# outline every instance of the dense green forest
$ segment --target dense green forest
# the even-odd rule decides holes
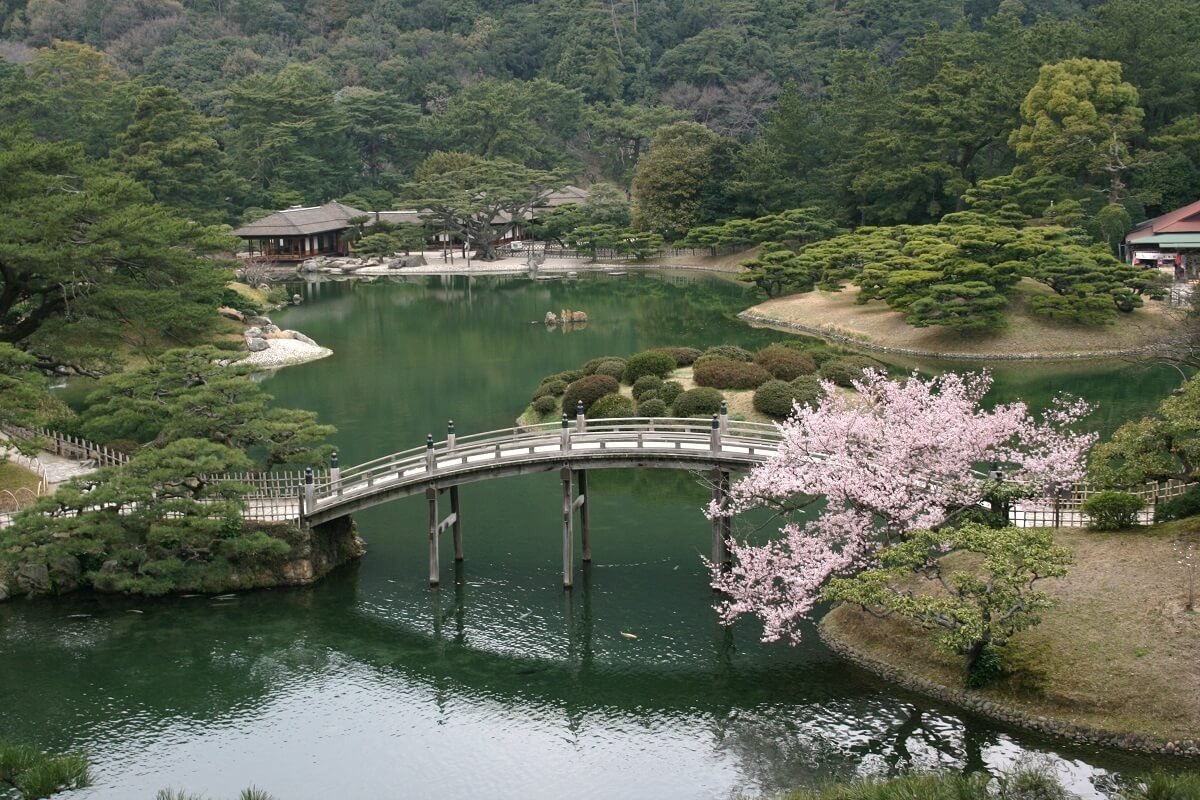
[[[1009,194],[1026,196],[1036,217],[1045,198],[1072,198],[1088,221],[1116,203],[1133,221],[1200,197],[1200,16],[1191,0],[546,0],[0,0],[0,118],[41,142],[75,141],[100,170],[123,173],[144,185],[155,199],[203,222],[236,222],[249,210],[346,197],[375,208],[400,203],[420,163],[434,151],[450,151],[515,162],[586,184],[602,180],[633,188],[636,222],[672,237],[698,224],[816,205],[840,225],[930,223],[964,206],[964,197],[982,180],[1018,174]],[[668,129],[682,146],[653,146],[661,125],[685,121]]]

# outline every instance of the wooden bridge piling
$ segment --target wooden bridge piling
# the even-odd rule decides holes
[[[564,589],[571,589],[573,585],[573,552],[574,536],[573,532],[574,502],[572,495],[572,471],[569,466],[563,466],[560,471],[563,497],[562,513],[563,517],[563,537],[562,544],[563,550],[562,571],[563,585]]]
[[[726,516],[715,516],[712,520],[712,563],[726,569],[731,566],[731,560],[728,548],[728,544],[731,537],[731,519]],[[723,507],[729,496],[731,487],[731,477],[730,472],[719,469],[713,469],[711,476],[713,505],[719,508]]]
[[[454,521],[452,526],[455,557],[455,562],[462,562],[464,558],[461,524],[461,516],[458,485],[450,487],[451,515]]]
[[[431,587],[437,587],[440,583],[439,523],[438,512],[438,491],[435,487],[431,486],[426,489],[426,497],[429,508],[429,583]]]
[[[576,475],[578,496],[575,502],[579,504],[582,553],[582,562],[587,563],[592,561],[590,538],[590,525],[589,514],[590,499],[588,495],[588,478],[586,470],[577,470]]]

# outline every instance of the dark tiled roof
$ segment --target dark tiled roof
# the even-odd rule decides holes
[[[317,207],[295,208],[279,211],[250,223],[235,230],[233,234],[245,238],[261,238],[299,236],[338,230],[350,227],[350,219],[354,217],[365,216],[364,212],[337,202],[333,202]]]

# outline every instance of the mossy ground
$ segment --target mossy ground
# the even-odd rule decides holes
[[[1086,353],[1135,349],[1166,339],[1177,331],[1179,316],[1158,301],[1147,301],[1145,306],[1128,314],[1118,314],[1115,324],[1104,326],[1088,326],[1056,321],[1032,314],[1029,307],[1029,297],[1051,291],[1046,286],[1025,278],[1009,304],[1006,327],[997,331],[975,334],[966,334],[937,327],[917,328],[906,324],[902,316],[878,301],[856,306],[857,287],[848,287],[839,292],[817,291],[772,299],[748,309],[747,313],[807,326],[817,330],[879,346],[934,353],[968,353],[986,355]]]
[[[1200,517],[1149,528],[1109,534],[1068,528],[1055,532],[1056,541],[1074,551],[1075,561],[1066,577],[1043,584],[1059,604],[1045,613],[1041,624],[1016,636],[1004,653],[1008,675],[980,695],[1023,713],[1124,734],[1135,733],[1171,740],[1200,738],[1200,616],[1200,611],[1187,609],[1187,572],[1181,561],[1182,549],[1192,543],[1200,559]],[[933,649],[927,631],[901,620],[875,618],[855,606],[843,605],[830,612],[824,620],[825,632],[877,660],[948,687],[961,688],[961,658]]]

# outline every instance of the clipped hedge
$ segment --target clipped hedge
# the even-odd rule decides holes
[[[678,396],[682,394],[684,390],[682,383],[675,381],[665,381],[658,391],[658,397],[669,407],[673,405]]]
[[[813,404],[823,393],[816,376],[807,375],[790,382],[779,380],[770,380],[758,388],[753,397],[753,405],[756,410],[773,418],[780,419],[790,416],[793,410],[793,402],[804,404]]]
[[[567,382],[556,379],[550,381],[544,382],[538,387],[533,396],[533,400],[548,396],[555,397],[561,396],[565,391],[567,387]]]
[[[1138,512],[1145,506],[1143,500],[1136,495],[1118,491],[1102,491],[1090,497],[1081,504],[1081,511],[1090,517],[1089,529],[1103,531],[1123,530],[1136,525]]]
[[[548,394],[535,398],[532,404],[533,409],[540,417],[544,417],[554,412],[558,409],[558,402],[555,396]]]
[[[632,399],[620,394],[608,394],[596,400],[588,410],[588,417],[594,419],[634,417],[634,403]]]
[[[618,361],[622,363],[623,369],[625,359],[617,356],[604,356],[592,359],[585,363],[582,369],[583,375],[588,375],[595,374],[599,366],[605,362]]]
[[[714,388],[702,387],[686,391],[676,398],[672,406],[673,414],[678,417],[707,416],[718,413],[723,399],[722,393]]]
[[[665,353],[673,358],[677,366],[680,367],[691,365],[702,354],[699,349],[691,347],[680,347],[671,346],[667,347],[654,348],[658,351]]]
[[[633,384],[632,391],[634,397],[638,400],[642,400],[645,393],[652,391],[656,392],[663,384],[663,380],[656,375],[644,375],[636,380]]]
[[[548,376],[542,379],[543,384],[551,381],[560,380],[567,384],[571,383],[582,378],[586,375],[582,369],[564,371]]]
[[[663,379],[676,369],[676,361],[669,355],[659,351],[650,350],[635,354],[628,359],[624,366],[623,381],[628,384],[633,384],[640,378],[644,376],[655,376]]]
[[[705,350],[703,355],[707,356],[711,355],[736,361],[751,362],[754,356],[748,351],[740,347],[729,345],[716,345]]]
[[[620,381],[625,373],[626,365],[624,361],[619,359],[613,359],[608,361],[603,362],[596,367],[593,374],[600,375],[606,375]]]
[[[817,366],[815,361],[807,353],[780,345],[774,344],[760,350],[754,355],[754,361],[768,371],[772,377],[784,381],[791,381],[803,375],[807,375],[816,372]]]
[[[827,361],[819,367],[821,376],[839,386],[847,387],[851,386],[853,381],[861,379],[863,370],[870,368],[879,369],[881,365],[872,359],[861,356],[840,356]]]
[[[575,416],[578,402],[582,401],[585,411],[589,409],[591,405],[605,395],[618,393],[620,386],[616,379],[606,375],[588,375],[568,385],[563,397],[562,406],[566,414],[571,417]]]
[[[662,417],[667,416],[668,408],[667,404],[660,399],[656,398],[651,398],[639,403],[637,407],[637,412],[639,416],[648,417]]]
[[[767,370],[758,364],[724,359],[716,359],[697,364],[693,370],[693,379],[698,386],[725,389],[753,389],[767,382],[771,377]]]
[[[1158,504],[1155,509],[1155,522],[1162,522],[1200,515],[1200,487],[1194,487],[1189,489],[1181,495],[1173,499]]]

